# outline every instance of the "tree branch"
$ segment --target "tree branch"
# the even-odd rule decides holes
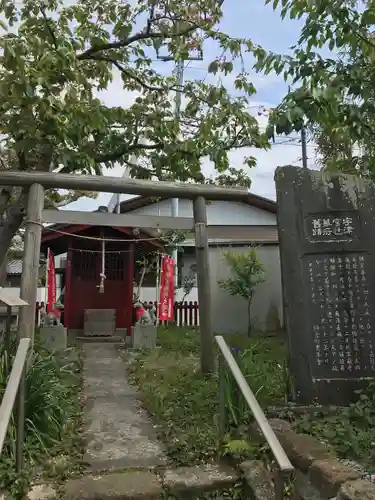
[[[47,29],[51,37],[55,50],[59,49],[58,48],[58,45],[56,37],[49,23],[49,20],[46,14],[44,7],[40,7],[40,12],[41,12],[46,24]]]
[[[176,33],[160,33],[162,32],[152,33],[150,32],[150,28],[148,28],[143,32],[138,33],[124,40],[120,40],[116,42],[107,43],[91,47],[82,53],[77,56],[77,60],[84,60],[90,58],[94,54],[98,52],[114,49],[119,49],[124,48],[128,46],[137,41],[145,40],[150,39],[160,39],[177,38],[185,36],[199,28],[199,25],[192,25],[188,28],[180,32]]]
[[[160,150],[164,148],[164,143],[148,144],[144,144],[137,143],[130,145],[126,145],[116,151],[109,153],[104,153],[92,156],[96,163],[103,163],[115,161],[122,157],[125,154],[133,152],[139,150]]]
[[[166,92],[175,90],[173,87],[169,88],[158,87],[149,85],[136,75],[132,74],[132,72],[122,66],[120,62],[113,58],[101,55],[93,54],[92,56],[88,56],[86,60],[91,60],[102,61],[107,62],[112,64],[121,72],[129,77],[135,81],[144,88],[150,91],[161,92]]]

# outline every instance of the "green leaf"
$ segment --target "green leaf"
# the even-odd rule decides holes
[[[218,72],[219,66],[217,61],[213,61],[209,64],[208,68],[208,72],[211,73],[216,74]]]

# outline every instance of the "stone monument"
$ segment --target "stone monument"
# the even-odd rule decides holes
[[[375,302],[375,187],[373,183],[351,176],[332,174],[293,167],[277,168],[275,176],[278,208],[278,225],[283,288],[285,321],[289,338],[290,369],[294,385],[296,402],[301,404],[346,405],[357,398],[356,391],[375,377],[375,335],[374,312]]]

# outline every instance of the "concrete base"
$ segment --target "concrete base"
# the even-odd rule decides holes
[[[144,325],[136,324],[132,329],[132,338],[131,347],[135,349],[146,348],[156,348],[157,328],[155,325]]]
[[[131,335],[127,336],[127,328],[117,328],[114,336],[97,336],[99,337],[91,336],[85,336],[83,329],[68,329],[68,343],[69,347],[73,346],[80,345],[84,342],[98,342],[121,343],[131,346]]]
[[[47,350],[52,351],[61,351],[67,349],[67,330],[64,326],[60,325],[61,326],[42,326],[40,329],[40,339],[41,343]]]

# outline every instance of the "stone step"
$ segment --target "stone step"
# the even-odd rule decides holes
[[[296,470],[295,474],[296,482],[296,487],[298,492],[303,500],[325,500],[321,495],[319,491],[312,485],[307,476],[307,475],[297,470]]]
[[[76,341],[80,342],[91,343],[120,343],[124,342],[124,338],[119,336],[114,336],[110,335],[112,336],[82,336],[76,337]]]
[[[275,495],[271,473],[267,470],[262,461],[258,460],[249,460],[242,463],[240,466],[241,471],[243,472],[245,484],[245,489],[249,494],[249,498],[256,500],[275,500]]]
[[[262,461],[256,460],[249,460],[241,464],[240,467],[244,475],[245,484],[249,488],[251,497],[255,500],[274,500],[275,498],[272,476],[270,472],[264,465]],[[308,476],[297,470],[295,472],[295,486],[301,500],[326,500],[310,482],[307,477]]]
[[[63,489],[59,493],[59,498],[67,500],[161,500],[170,495],[176,498],[192,498],[211,491],[223,491],[235,485],[239,480],[239,474],[232,468],[216,464],[207,464],[202,466],[190,467],[184,467],[173,469],[168,468],[162,471],[127,470],[122,472],[115,472],[102,475],[90,475],[68,480]],[[37,491],[28,495],[30,500],[51,500],[57,497],[57,492],[47,485],[39,485]]]

